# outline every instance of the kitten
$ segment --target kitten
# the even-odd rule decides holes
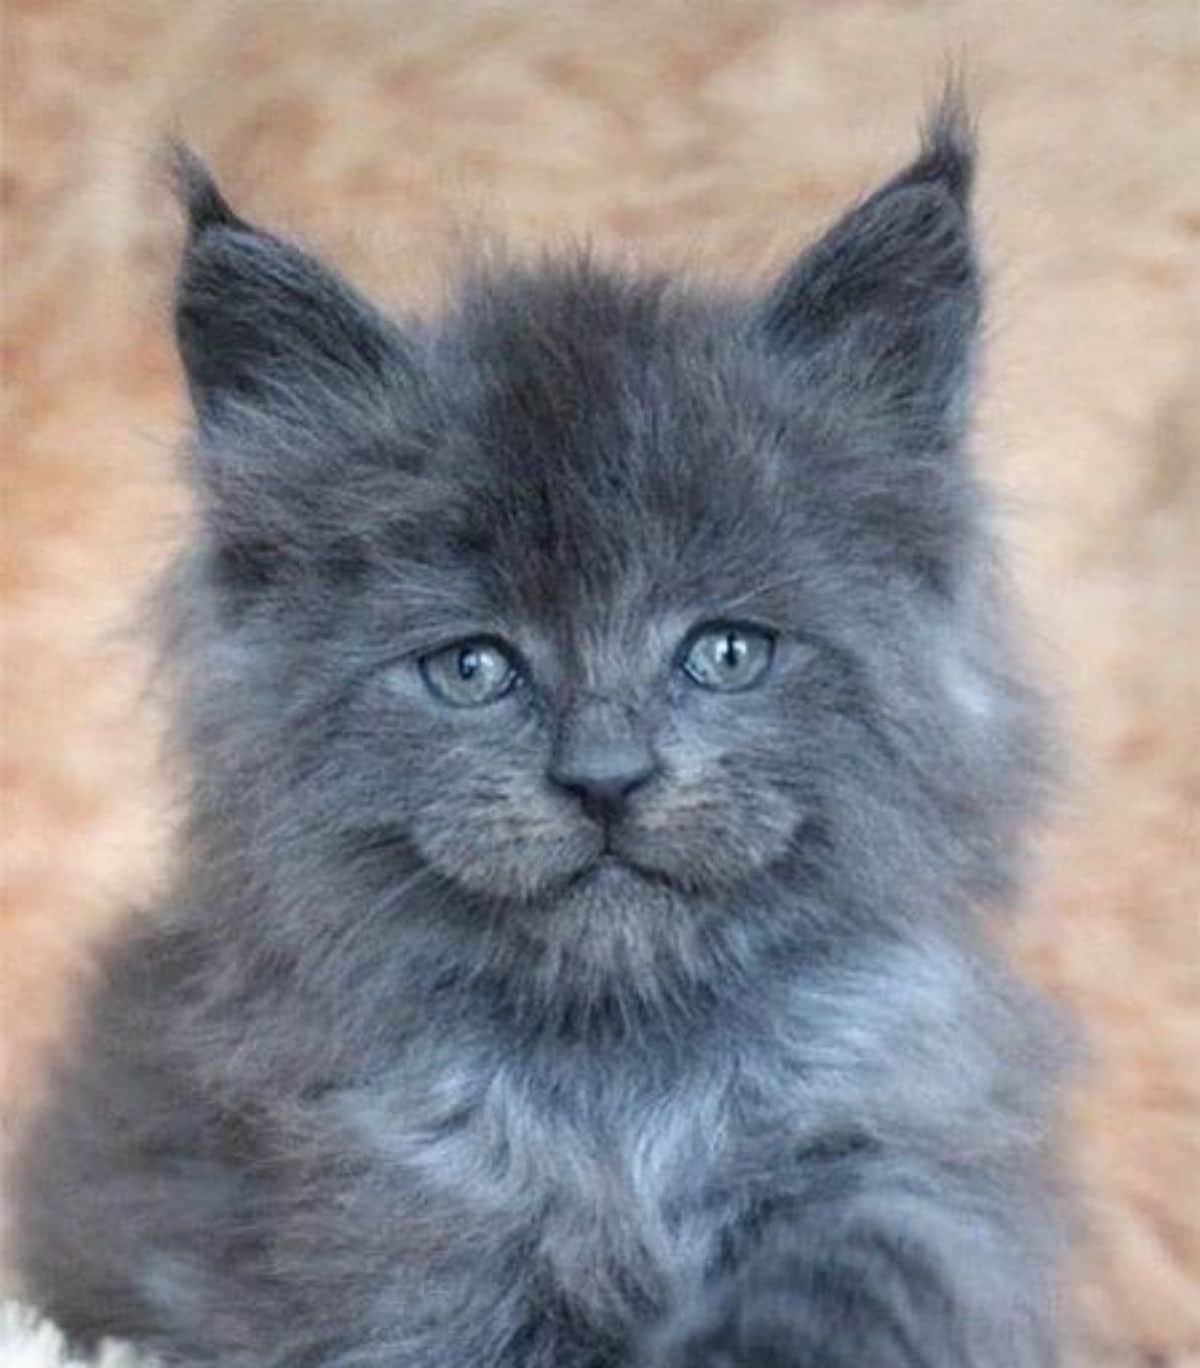
[[[306,252],[241,220],[190,153],[178,162],[190,228],[177,291],[177,337],[197,422],[190,454],[201,518],[171,587],[182,739],[194,775],[183,872],[162,914],[111,953],[86,1033],[24,1155],[18,1235],[31,1294],[76,1336],[125,1335],[172,1363],[291,1368],[1042,1368],[1052,1362],[1053,1205],[1043,1152],[1053,1096],[1053,1030],[987,950],[979,908],[1006,896],[1042,767],[1043,726],[1010,647],[982,501],[963,446],[981,291],[968,210],[973,154],[962,108],[946,99],[911,165],[848,213],[761,298],[736,298],[601,268],[589,258],[476,274],[437,323],[387,318]]]

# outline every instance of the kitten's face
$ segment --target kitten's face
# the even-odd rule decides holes
[[[274,861],[395,856],[398,882],[413,870],[492,909],[521,909],[543,927],[658,912],[679,919],[725,907],[778,873],[794,884],[832,854],[873,899],[941,864],[952,879],[988,883],[1003,864],[1026,733],[976,580],[976,502],[959,446],[977,289],[963,200],[970,172],[961,132],[948,115],[917,162],[836,226],[763,301],[726,301],[577,264],[477,280],[436,328],[388,321],[313,259],[238,220],[199,168],[183,163],[192,234],[179,291],[178,336],[198,418],[197,464],[208,527],[189,592],[213,606],[192,670],[192,743],[197,761]]]
[[[384,552],[360,585],[367,611],[389,622],[388,634],[411,645],[366,680],[355,705],[381,753],[392,750],[396,817],[424,859],[451,882],[488,897],[540,903],[629,896],[630,887],[712,896],[744,882],[783,857],[805,822],[812,767],[800,763],[820,721],[821,694],[842,676],[833,645],[818,641],[819,619],[801,608],[817,577],[813,549],[793,546],[784,453],[767,394],[738,372],[735,350],[704,334],[712,320],[664,316],[632,328],[616,313],[613,334],[583,336],[573,311],[608,286],[582,275],[526,295],[510,334],[472,340],[494,373],[444,409],[427,465],[445,480],[446,504],[390,566]],[[436,611],[406,601],[404,585],[416,578]],[[552,322],[572,356],[551,355],[546,334]],[[721,349],[724,384],[714,387],[710,366]],[[696,344],[706,342],[709,356],[697,367]]]

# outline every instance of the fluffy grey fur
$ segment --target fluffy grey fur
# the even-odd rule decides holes
[[[810,247],[766,298],[735,298],[602,268],[585,256],[532,269],[481,270],[436,324],[386,318],[308,254],[240,219],[188,153],[179,162],[190,227],[178,288],[177,339],[197,416],[191,463],[203,518],[171,592],[181,738],[194,774],[183,870],[167,906],[111,954],[89,1023],[24,1158],[19,1219],[23,1266],[36,1301],[81,1339],[120,1334],[176,1363],[265,1368],[1042,1368],[1051,1363],[1054,1223],[1043,1155],[1054,1051],[1041,1011],[987,952],[980,909],[1007,894],[1041,764],[1039,713],[1014,664],[964,432],[981,293],[968,211],[972,150],[961,110],[950,100],[932,118],[920,156]],[[714,621],[770,631],[775,651],[765,675],[737,693],[701,687],[680,665],[696,626]],[[434,692],[420,663],[448,642],[502,640],[517,666],[508,692],[482,707],[453,706]]]

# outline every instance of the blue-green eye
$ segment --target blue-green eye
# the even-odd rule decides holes
[[[726,692],[735,692],[747,689],[759,683],[770,667],[774,649],[774,635],[766,630],[742,624],[715,623],[700,628],[691,637],[682,660],[682,669],[693,682],[707,689]]]
[[[492,638],[476,638],[456,643],[425,656],[418,662],[427,687],[442,701],[461,707],[475,707],[492,703],[506,694],[517,680],[517,668],[513,656],[503,644]]]

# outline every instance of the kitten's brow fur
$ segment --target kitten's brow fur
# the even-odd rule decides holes
[[[190,153],[177,159],[189,227],[177,295],[177,338],[197,420],[189,457],[201,516],[169,591],[180,739],[194,775],[182,873],[161,911],[119,944],[22,1162],[17,1234],[30,1293],[73,1334],[129,1336],[175,1363],[247,1368],[1044,1368],[1052,1362],[1053,1208],[1044,1158],[1054,1032],[986,948],[981,909],[1008,897],[1042,769],[1042,725],[1010,643],[983,502],[964,445],[981,291],[968,207],[973,155],[961,105],[949,97],[934,114],[917,160],[847,214],[760,299],[602,268],[585,254],[534,268],[480,269],[436,322],[386,317],[310,255],[240,219]],[[598,825],[547,772],[562,747],[642,747],[655,766],[607,832],[616,863],[598,867]],[[427,689],[415,662],[439,646],[483,634],[509,642],[523,663],[520,683],[494,705],[455,709]],[[679,669],[680,642],[712,620],[760,624],[778,634],[770,673],[745,693],[705,692]]]

